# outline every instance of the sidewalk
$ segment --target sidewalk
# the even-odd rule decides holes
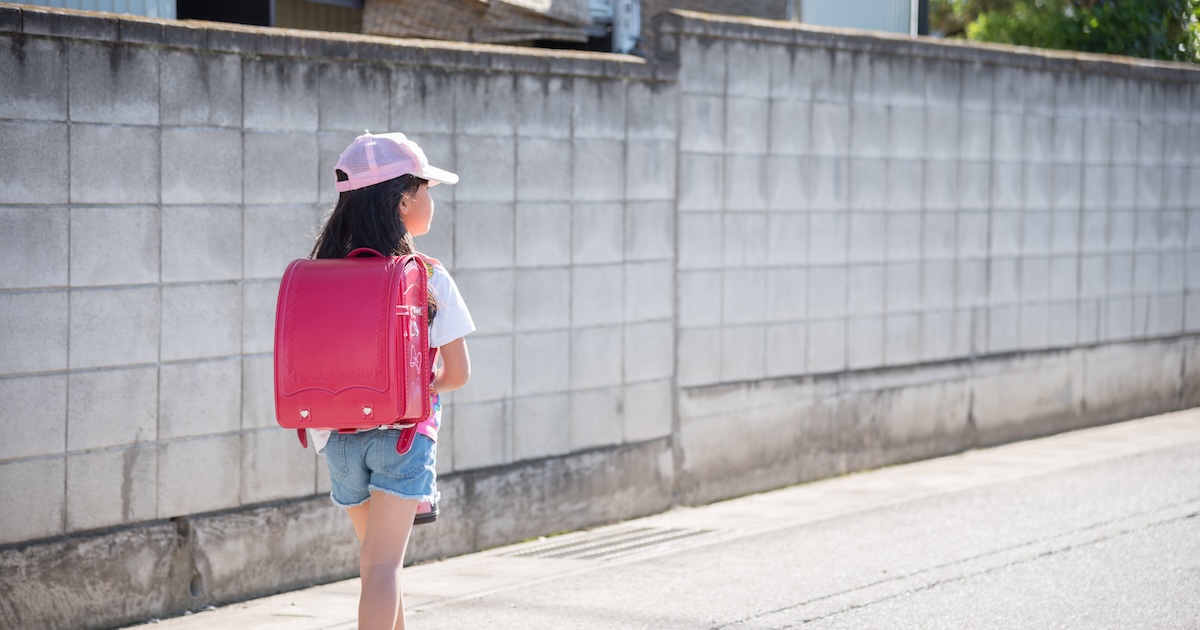
[[[1098,505],[1117,505],[1106,497],[1116,483],[1103,473],[1134,466],[1113,479],[1136,479],[1138,456],[1164,452],[1171,462],[1191,461],[1179,448],[1200,449],[1200,408],[827,480],[696,508],[679,508],[651,517],[406,568],[404,595],[410,628],[471,627],[466,610],[483,616],[489,628],[580,627],[717,627],[722,610],[741,604],[721,601],[723,590],[755,580],[769,580],[745,597],[775,597],[784,606],[797,589],[771,593],[770,575],[760,575],[781,557],[794,554],[795,561],[832,583],[840,567],[856,566],[859,547],[877,549],[876,530],[896,563],[922,567],[910,576],[948,565],[932,560],[939,535],[914,543],[911,551],[898,548],[899,522],[914,528],[905,540],[971,512],[967,502],[935,513],[947,501],[965,501],[979,492],[991,499],[970,499],[985,506],[1015,505],[1004,509],[1017,521],[1019,503],[1062,477],[1073,489],[1062,496],[1097,497],[1064,507],[1079,513],[1055,517],[1051,523],[1044,507],[1020,514],[1019,522],[987,537],[990,545],[1011,533],[1016,547],[1006,547],[1006,554],[1077,530],[1091,518],[1095,527],[1193,509],[1190,497],[1154,496],[1146,499],[1146,505],[1102,517],[1094,513]],[[154,627],[166,629],[355,628],[358,580],[344,581],[157,622]],[[837,532],[856,528],[865,518],[882,519],[857,541],[829,549],[801,552],[800,544],[816,544],[823,537],[831,546]],[[604,610],[648,610],[643,617],[605,621]],[[882,587],[856,574],[851,591]],[[844,594],[841,590],[806,601],[804,605]],[[975,562],[994,550],[968,555]],[[1163,483],[1137,483],[1137,488],[1163,486]],[[707,592],[712,611],[697,594]],[[1144,468],[1149,471],[1169,468],[1166,464]],[[1180,508],[1166,499],[1185,499]],[[1036,535],[1027,530],[1033,522],[1039,529]]]

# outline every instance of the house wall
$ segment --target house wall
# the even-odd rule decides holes
[[[336,196],[329,174],[340,150],[363,129],[405,131],[463,183],[436,188],[435,230],[417,244],[452,270],[480,329],[468,339],[475,373],[468,387],[449,396],[438,455],[443,517],[415,533],[410,557],[425,560],[859,469],[1200,404],[1200,107],[1200,72],[1184,66],[844,34],[777,22],[675,13],[658,20],[658,63],[627,57],[183,23],[0,6],[0,401],[0,503],[0,618],[49,627],[110,626],[354,575],[357,548],[343,515],[328,503],[324,461],[273,424],[271,358],[274,294],[285,263],[308,253],[316,227]]]

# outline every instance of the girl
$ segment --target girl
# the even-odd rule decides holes
[[[438,348],[441,362],[432,382],[433,405],[430,417],[419,423],[413,445],[403,456],[395,450],[400,431],[388,427],[344,434],[313,430],[312,439],[318,451],[325,451],[330,473],[333,503],[346,508],[361,545],[360,559],[361,591],[358,615],[360,629],[401,630],[405,627],[399,577],[414,520],[428,522],[436,518],[437,498],[435,463],[437,434],[441,412],[439,394],[462,387],[469,379],[471,366],[464,336],[476,328],[452,278],[440,264],[431,259],[429,347]],[[412,238],[429,232],[435,208],[428,189],[439,183],[457,184],[458,175],[430,165],[421,148],[401,133],[367,134],[358,137],[341,155],[335,168],[339,200],[321,228],[311,258],[339,258],[362,246],[396,257],[416,252]]]

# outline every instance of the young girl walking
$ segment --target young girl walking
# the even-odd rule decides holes
[[[360,559],[361,591],[358,614],[360,630],[401,630],[405,627],[400,578],[405,552],[414,522],[429,522],[437,517],[436,443],[441,413],[439,395],[463,386],[471,376],[465,336],[476,329],[451,275],[435,260],[427,259],[431,263],[429,347],[437,349],[442,363],[433,376],[431,415],[417,425],[413,445],[403,454],[397,453],[398,429],[384,428],[348,433],[312,431],[315,448],[325,452],[331,479],[333,503],[345,507],[361,545]],[[429,189],[438,184],[456,184],[458,175],[430,165],[422,149],[402,133],[368,134],[356,138],[340,156],[334,171],[339,198],[320,231],[310,258],[341,258],[358,248],[371,248],[385,255],[400,256],[417,252],[412,239],[430,231],[435,205]]]

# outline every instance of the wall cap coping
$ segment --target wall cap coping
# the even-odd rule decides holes
[[[666,67],[636,56],[609,53],[386,37],[348,33],[336,33],[191,20],[178,20],[0,3],[0,32],[52,37],[81,39],[256,56],[272,56],[389,63],[489,72],[517,72],[647,81],[675,81],[678,70],[670,65]]]
[[[792,22],[712,14],[683,10],[673,10],[655,17],[655,28],[660,33],[776,43],[808,47],[999,65],[1059,72],[1087,71],[1119,76],[1188,82],[1200,81],[1200,64],[1160,61],[1121,56],[964,41],[857,29],[828,27]],[[662,52],[660,47],[659,57],[663,61],[678,61],[677,56]]]

